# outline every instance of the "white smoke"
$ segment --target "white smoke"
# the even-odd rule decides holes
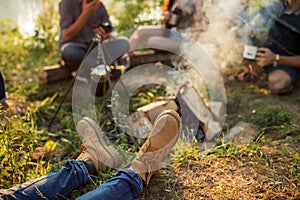
[[[204,8],[206,16],[208,20],[208,24],[205,31],[200,34],[198,40],[201,44],[208,52],[213,59],[217,66],[221,69],[225,68],[230,67],[240,66],[240,62],[242,58],[242,54],[243,48],[247,41],[246,42],[247,31],[240,27],[240,22],[237,16],[243,9],[246,1],[242,0],[223,1],[212,1]]]

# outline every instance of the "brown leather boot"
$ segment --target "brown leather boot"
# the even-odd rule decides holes
[[[158,116],[150,133],[147,140],[141,148],[136,157],[132,162],[132,166],[133,170],[137,172],[141,177],[147,185],[148,185],[152,175],[154,171],[159,170],[161,167],[162,162],[165,158],[170,152],[172,148],[178,140],[181,130],[181,119],[178,113],[172,110],[165,110]]]
[[[122,163],[122,157],[114,146],[110,144],[109,140],[105,141],[105,136],[96,122],[88,117],[85,117],[77,123],[77,130],[82,139],[82,145],[80,148],[80,154],[77,159],[84,162],[88,169],[91,174],[97,174],[101,171],[106,170],[110,168],[115,168],[119,167]]]

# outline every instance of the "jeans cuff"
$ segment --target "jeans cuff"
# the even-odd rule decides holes
[[[72,163],[76,163],[81,169],[83,173],[84,181],[83,179],[84,183],[86,183],[92,180],[90,176],[87,168],[84,163],[78,160],[69,160],[68,162]]]
[[[131,168],[124,168],[126,169],[122,169],[117,173],[123,173],[130,177],[131,177],[131,179],[135,181],[136,184],[135,185],[139,187],[134,187],[139,191],[137,191],[139,195],[143,190],[144,186],[144,183],[141,177]]]

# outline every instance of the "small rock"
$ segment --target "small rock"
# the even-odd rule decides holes
[[[224,136],[223,141],[226,142],[230,142],[240,144],[247,144],[254,140],[258,135],[259,133],[259,127],[255,126],[255,125],[244,122],[240,121],[242,122],[239,122],[233,127],[229,130],[229,133]]]

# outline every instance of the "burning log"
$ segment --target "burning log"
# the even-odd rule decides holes
[[[202,97],[198,94],[193,86],[185,85],[181,87],[177,96],[181,109],[183,120],[183,125],[188,129],[192,128],[189,126],[193,126],[193,122],[199,122],[193,128],[198,128],[197,134],[199,134],[203,131],[205,135],[205,138],[209,140],[213,139],[215,135],[219,133],[222,129],[221,124],[214,118],[222,114],[223,106],[224,106],[222,102],[212,102],[210,107],[208,107]],[[196,138],[204,138],[201,135],[196,135]],[[212,110],[213,107],[214,113]]]

